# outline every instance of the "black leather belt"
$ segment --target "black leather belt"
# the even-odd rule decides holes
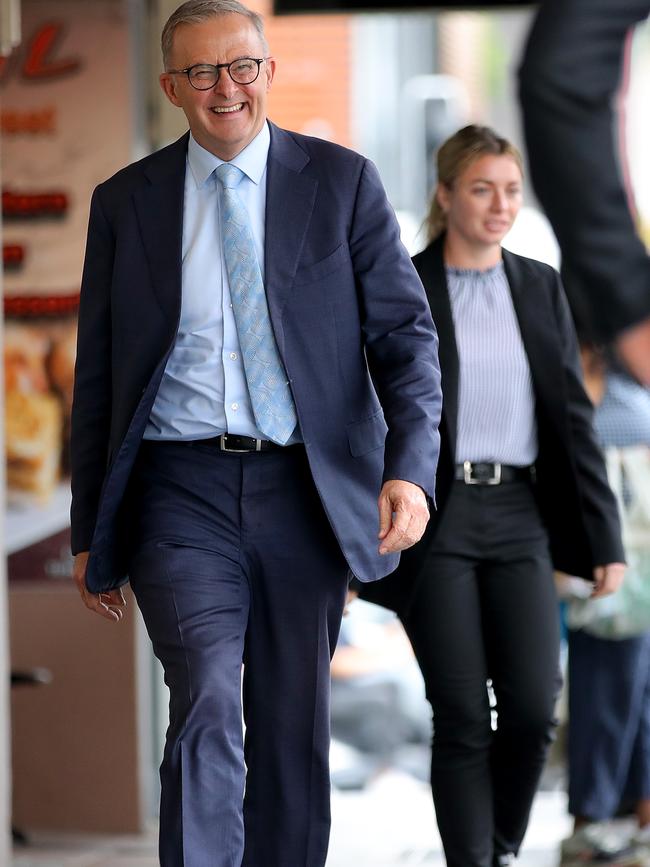
[[[458,464],[455,468],[455,479],[463,482],[468,485],[492,486],[515,481],[535,481],[535,469],[534,465],[522,467],[496,463],[476,462],[466,461],[462,464]]]
[[[224,452],[245,454],[246,453],[275,451],[278,450],[285,450],[293,446],[281,446],[269,440],[258,439],[247,436],[226,433],[215,437],[203,439],[181,441],[192,447],[199,446],[205,446]]]

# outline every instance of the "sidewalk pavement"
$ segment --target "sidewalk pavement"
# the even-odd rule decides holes
[[[445,867],[440,838],[437,831],[429,786],[405,774],[389,771],[380,776],[363,792],[335,793],[332,803],[333,817],[331,845],[326,867]],[[562,791],[540,792],[536,799],[528,833],[517,865],[523,867],[557,867],[560,840],[570,833],[572,823],[566,812],[566,796]]]
[[[331,844],[327,867],[445,867],[435,822],[429,787],[406,774],[395,771],[385,771],[360,792],[334,791],[332,801],[333,818]],[[34,833],[30,847],[16,849],[11,867],[157,867],[155,828],[143,835],[115,837]],[[566,797],[562,792],[541,792],[536,799],[531,822],[518,867],[557,867],[559,841],[570,832],[570,822],[566,814]]]

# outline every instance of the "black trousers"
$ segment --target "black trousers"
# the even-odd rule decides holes
[[[432,706],[434,726],[431,779],[438,825],[449,867],[491,867],[498,855],[518,851],[524,835],[531,806],[554,729],[554,706],[560,683],[558,660],[559,641],[557,607],[548,544],[531,485],[519,481],[492,487],[470,486],[455,482],[428,555],[414,602],[404,624],[424,676],[427,697]],[[497,726],[493,731],[486,681],[491,680],[497,703]]]

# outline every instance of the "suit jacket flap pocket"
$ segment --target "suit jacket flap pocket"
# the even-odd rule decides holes
[[[350,451],[353,456],[357,457],[384,446],[387,429],[382,410],[378,411],[368,418],[348,424],[347,429]]]

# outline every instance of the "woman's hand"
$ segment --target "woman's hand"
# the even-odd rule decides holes
[[[622,584],[626,567],[624,563],[616,562],[608,564],[596,566],[593,571],[593,578],[594,588],[591,594],[591,598],[599,598],[608,595],[617,591]]]

